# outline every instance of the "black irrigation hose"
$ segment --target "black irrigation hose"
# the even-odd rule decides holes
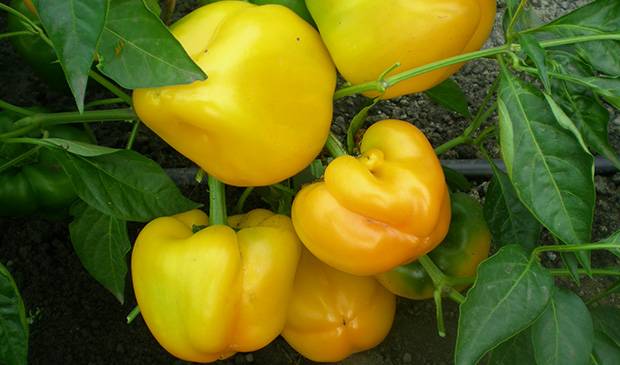
[[[441,160],[442,165],[452,169],[468,177],[491,177],[493,173],[491,168],[487,161],[482,159],[470,159],[466,160],[458,159],[448,159],[446,160]],[[197,168],[169,168],[165,170],[170,177],[180,186],[189,186],[195,184],[195,177],[197,172]],[[597,175],[607,175],[619,172],[609,160],[598,157],[595,160],[595,170]],[[505,170],[504,162],[500,160],[495,160],[495,163],[500,169]]]
[[[490,166],[486,160],[480,159],[471,159],[469,160],[441,160],[442,165],[457,171],[462,174],[469,177],[489,177],[493,174]],[[612,174],[618,171],[609,160],[599,157],[595,157],[595,173],[598,175],[607,175]],[[505,171],[505,166],[502,160],[494,160],[495,164],[502,170]]]

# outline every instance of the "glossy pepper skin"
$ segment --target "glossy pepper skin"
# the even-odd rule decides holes
[[[33,158],[11,167],[7,170],[0,172],[0,217],[15,217],[36,214],[48,217],[57,217],[67,212],[67,208],[76,200],[77,196],[69,178],[60,165],[45,148],[40,148]],[[48,128],[49,136],[59,138],[88,143],[92,142],[87,133],[82,129],[73,126],[63,125]],[[0,166],[34,147],[22,145],[7,144],[0,146]],[[0,112],[0,133],[10,131],[16,116],[8,112]]]
[[[9,37],[9,40],[18,54],[31,66],[35,74],[53,88],[60,91],[66,91],[68,88],[63,71],[60,65],[57,61],[58,59],[53,49],[37,35],[22,35],[18,36]],[[21,0],[12,0],[10,6],[26,16],[36,24],[41,26],[40,21],[34,10],[31,2],[25,2]],[[12,32],[25,31],[26,29],[20,18],[8,12],[7,19],[7,31]]]
[[[488,37],[494,22],[496,11],[496,0],[490,0],[339,0],[306,0],[306,4],[339,71],[349,83],[356,84],[377,80],[382,73],[399,61],[401,65],[387,76],[433,62],[479,49]],[[402,95],[424,91],[440,83],[458,70],[461,65],[454,65],[421,75],[390,87],[382,97],[387,99]],[[376,96],[375,92],[368,96]]]
[[[452,218],[448,234],[442,243],[429,254],[434,263],[448,276],[459,278],[475,276],[478,265],[488,257],[491,240],[491,235],[483,216],[482,208],[476,200],[462,192],[451,195],[452,211]],[[419,300],[433,298],[434,286],[432,280],[420,264],[416,261],[376,276],[382,285],[395,294],[406,298]],[[463,290],[467,286],[456,286],[456,290]]]
[[[297,195],[292,205],[292,219],[298,235],[307,248],[322,261],[339,270],[358,275],[372,275],[388,271],[398,266],[412,261],[429,252],[442,241],[447,232],[450,220],[450,200],[442,169],[431,145],[421,131],[407,122],[396,120],[384,120],[374,124],[365,133],[360,146],[361,157],[341,156],[331,162],[325,172],[324,181],[305,186]]]
[[[301,250],[301,245],[295,234],[289,218],[263,210],[255,210],[243,216],[229,217],[230,226],[211,225],[193,234],[192,228],[208,225],[207,215],[198,209],[174,216],[158,218],[149,223],[139,234],[132,253],[132,273],[134,290],[143,317],[151,332],[162,346],[173,355],[184,360],[204,363],[226,358],[239,351],[245,352],[259,350],[278,336],[284,325],[290,295]]]
[[[320,362],[334,362],[339,361],[354,353],[370,349],[378,345],[387,335],[392,325],[395,313],[395,296],[384,288],[372,277],[363,277],[347,274],[334,269],[315,258],[308,250],[304,250],[297,272],[286,323],[282,335],[293,348],[308,359]]]
[[[257,186],[273,184],[292,176],[307,166],[321,150],[327,138],[332,114],[332,101],[336,77],[335,68],[316,30],[286,7],[278,5],[259,6],[241,1],[223,1],[201,7],[183,18],[172,27],[173,33],[196,63],[207,73],[209,79],[190,84],[150,89],[138,89],[133,93],[134,106],[141,119],[169,144],[209,173],[226,184],[240,186]]]

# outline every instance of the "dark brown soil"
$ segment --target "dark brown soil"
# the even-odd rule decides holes
[[[140,316],[130,325],[125,324],[125,317],[135,304],[129,279],[126,292],[127,304],[121,305],[84,270],[72,247],[68,236],[67,221],[52,222],[33,219],[0,219],[0,259],[14,275],[32,319],[29,356],[30,364],[120,364],[184,364],[166,353],[153,339]],[[349,357],[341,364],[452,364],[458,314],[456,305],[446,301],[447,338],[441,338],[437,335],[433,302],[400,300],[393,328],[387,339],[378,348]],[[72,97],[50,90],[36,78],[3,40],[0,44],[0,98],[19,105],[42,104],[58,110],[72,108]],[[421,127],[435,146],[459,135],[466,124],[465,120],[434,105],[423,96],[413,96],[382,103],[372,111],[370,119],[374,121],[389,117],[408,120]],[[598,195],[594,239],[602,238],[620,228],[620,173],[613,176],[596,177]],[[280,338],[264,349],[251,354],[240,354],[222,363],[231,364],[309,364]],[[493,62],[481,61],[466,66],[456,77],[471,98],[472,106],[477,106],[496,72]],[[143,128],[136,142],[136,149],[166,167],[186,167],[192,164],[163,143],[151,132]],[[130,128],[124,123],[107,123],[94,127],[100,142],[110,146],[124,146]],[[359,107],[362,99],[350,98],[337,103],[334,131],[340,133]],[[575,2],[567,0],[533,1],[550,17],[568,9]],[[609,284],[604,280],[585,280],[578,292],[586,298]],[[183,187],[186,196],[206,203],[205,186]],[[477,158],[475,150],[464,146],[446,154],[445,158]],[[617,116],[610,126],[614,147],[620,150],[620,123]],[[472,194],[483,198],[487,182],[478,181]],[[607,256],[595,256],[595,263],[604,266],[615,262]],[[93,86],[89,94],[94,99],[106,93]],[[130,225],[130,236],[134,238],[141,225]],[[0,14],[0,33],[4,27],[4,14]],[[558,258],[550,256],[548,261],[553,262]],[[497,35],[490,43],[499,42]]]

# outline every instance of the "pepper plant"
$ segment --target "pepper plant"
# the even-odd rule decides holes
[[[620,158],[607,139],[610,117],[620,111],[620,1],[598,0],[545,24],[525,0],[506,0],[502,23],[505,44],[477,51],[469,47],[448,58],[428,60],[425,64],[406,64],[394,58],[372,71],[372,81],[357,76],[358,69],[344,71],[349,57],[333,20],[341,9],[325,6],[326,1],[250,1],[254,3],[281,3],[297,11],[301,18],[279,9],[290,21],[286,27],[299,27],[298,37],[288,37],[292,48],[312,38],[318,48],[322,39],[337,68],[349,82],[332,92],[334,67],[324,61],[328,52],[310,52],[323,69],[321,75],[300,75],[297,80],[260,79],[303,87],[312,82],[322,83],[321,113],[329,116],[331,101],[363,93],[368,99],[367,105],[350,121],[344,142],[324,128],[325,154],[317,157],[318,145],[302,166],[286,167],[284,175],[251,183],[239,177],[246,166],[230,161],[217,166],[223,179],[236,185],[250,185],[235,203],[241,213],[249,195],[259,193],[278,213],[290,214],[292,201],[304,184],[324,178],[325,163],[366,149],[355,144],[370,109],[386,98],[424,90],[431,99],[471,120],[461,135],[433,149],[437,157],[461,145],[472,145],[491,165],[493,173],[482,208],[469,208],[480,221],[471,224],[492,235],[493,254],[480,264],[474,276],[470,266],[464,275],[441,260],[441,251],[409,256],[417,262],[386,271],[362,270],[365,275],[380,273],[380,282],[413,268],[421,275],[398,277],[397,283],[423,289],[425,298],[432,296],[436,304],[439,335],[444,335],[443,299],[459,302],[458,333],[455,350],[455,364],[614,364],[620,360],[620,308],[598,304],[620,288],[618,281],[592,298],[582,298],[557,279],[564,276],[579,286],[583,277],[620,277],[620,266],[600,267],[593,265],[590,253],[600,251],[620,258],[620,231],[599,242],[591,242],[595,203],[594,154],[603,156],[620,170]],[[69,226],[72,245],[87,271],[121,302],[125,301],[127,253],[131,250],[127,222],[146,222],[199,208],[201,204],[186,199],[158,163],[132,150],[138,129],[158,116],[163,139],[172,139],[167,123],[185,123],[183,113],[166,109],[142,112],[143,99],[134,105],[129,90],[144,89],[134,94],[156,105],[170,95],[166,90],[188,89],[212,76],[215,83],[225,60],[210,75],[202,69],[199,55],[210,51],[197,47],[194,55],[183,42],[183,25],[177,24],[174,37],[167,26],[176,1],[166,1],[162,9],[157,1],[117,0],[29,1],[0,4],[11,28],[0,37],[11,41],[28,62],[28,44],[52,55],[54,62],[35,69],[39,73],[62,73],[60,82],[54,76],[41,78],[69,91],[75,100],[75,109],[57,112],[0,101],[2,112],[0,139],[0,197],[19,197],[7,192],[9,178],[22,181],[14,188],[26,197],[14,207],[3,201],[0,210],[4,215],[44,214],[44,208],[24,210],[28,199],[36,199],[36,179],[26,172],[45,162],[64,178],[64,208],[71,215]],[[24,303],[8,270],[0,264],[0,362],[12,365],[27,363],[28,325]],[[495,60],[500,73],[473,114],[463,93],[452,79],[446,79],[460,64],[482,58]],[[133,124],[124,149],[96,145],[91,137],[90,122],[120,122]],[[468,181],[453,171],[444,170],[456,204],[453,225],[441,234],[457,231],[461,198],[455,190],[469,190]],[[209,176],[213,199],[211,212],[222,212],[221,185]],[[87,84],[95,82],[107,90],[113,97],[91,100]],[[499,169],[485,144],[494,138],[506,169]],[[237,348],[226,348],[226,353],[215,351],[192,357],[206,362],[228,355]],[[313,93],[280,94],[305,107]],[[559,253],[563,264],[553,268],[544,258],[547,252]],[[183,112],[218,112],[190,102]],[[291,335],[290,317],[285,336],[306,347],[306,337]],[[83,132],[83,138],[55,132],[67,126]],[[228,95],[225,87],[216,89],[212,103],[222,102]],[[265,167],[279,173],[277,163],[291,162],[279,155]],[[403,86],[422,80],[425,86],[406,91]],[[303,145],[294,145],[290,154],[308,152]],[[272,143],[278,139],[269,134],[253,136]],[[239,70],[264,65],[239,62]],[[387,294],[384,308],[393,309],[393,299]],[[213,128],[217,132],[232,126],[229,121]],[[291,51],[291,63],[305,58]],[[225,143],[204,138],[209,147]],[[236,2],[230,7],[251,8],[249,4]],[[439,75],[432,90],[429,76]],[[343,195],[356,188],[343,184]],[[222,225],[226,217],[218,216],[211,219]],[[345,260],[340,269],[359,263]],[[306,302],[294,297],[295,309]],[[402,288],[385,287],[402,296]],[[254,139],[237,137],[239,145]],[[309,164],[308,168],[294,177],[289,176]],[[366,156],[369,167],[377,157]],[[265,98],[256,105],[264,106],[271,99]],[[211,161],[199,165],[209,171]],[[269,340],[283,327],[269,332]],[[492,20],[492,12],[480,17]],[[393,313],[382,313],[391,321]],[[444,243],[455,239],[450,233]],[[253,158],[251,149],[244,156]]]

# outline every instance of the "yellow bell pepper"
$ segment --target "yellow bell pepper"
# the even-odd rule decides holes
[[[192,58],[208,76],[207,80],[182,85],[136,90],[132,96],[135,110],[144,123],[174,148],[224,183],[239,186],[258,186],[276,183],[292,176],[306,167],[320,152],[327,138],[332,115],[332,100],[336,79],[336,71],[317,31],[288,8],[278,5],[257,6],[243,1],[224,1],[207,5],[192,12],[172,26],[172,32]]]
[[[226,358],[239,351],[247,352],[261,349],[280,334],[285,322],[288,303],[301,250],[301,244],[296,236],[289,218],[263,210],[254,210],[246,215],[230,217],[228,222],[233,228],[223,225],[211,225],[193,234],[193,228],[209,224],[206,214],[198,209],[174,216],[158,218],[148,224],[139,234],[132,253],[132,273],[134,290],[143,317],[151,332],[162,346],[173,355],[186,361],[209,362]]]
[[[395,313],[395,296],[384,288],[372,277],[360,277],[344,273],[327,266],[304,249],[296,276],[287,319],[282,335],[293,348],[308,359],[321,362],[334,362],[339,361],[354,353],[370,349],[379,344],[387,335],[392,325]]]
[[[436,61],[479,49],[488,37],[494,22],[496,11],[496,0],[490,0],[339,0],[306,0],[306,4],[339,71],[349,83],[356,84],[377,80],[382,73],[399,61],[400,66],[387,76]],[[440,83],[458,70],[461,65],[454,65],[421,75],[399,83],[389,88],[383,97],[387,99],[402,95],[424,91]],[[375,92],[368,96],[377,96]]]
[[[408,263],[429,252],[443,240],[448,230],[451,215],[449,195],[442,168],[431,145],[421,131],[407,122],[396,120],[384,120],[374,124],[366,131],[360,146],[361,155],[358,159],[351,156],[340,156],[329,164],[325,172],[324,181],[305,186],[297,195],[292,205],[292,220],[300,239],[310,251],[322,261],[339,270],[358,275],[373,275],[388,271],[397,266]]]

